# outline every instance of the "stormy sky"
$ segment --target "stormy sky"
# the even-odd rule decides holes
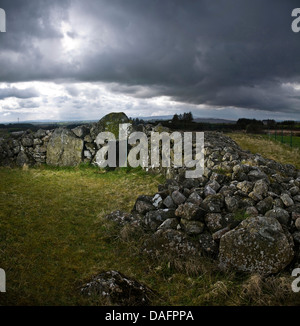
[[[34,120],[97,120],[109,112],[122,111],[132,117],[166,115],[192,111],[194,116],[236,119],[244,117],[261,119],[300,120],[300,33],[294,33],[290,27],[294,19],[291,15],[294,8],[300,7],[299,1],[285,0],[81,0],[0,0],[0,7],[6,11],[6,33],[0,33],[0,122]]]

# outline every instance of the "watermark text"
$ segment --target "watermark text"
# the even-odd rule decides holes
[[[6,32],[6,13],[4,9],[0,8],[0,32]]]
[[[6,274],[4,270],[0,268],[0,292],[6,292]]]
[[[134,132],[129,134],[131,124],[119,124],[119,137],[118,141],[113,133],[109,132],[101,132],[97,137],[95,141],[99,149],[96,155],[96,163],[100,168],[111,167],[127,167],[127,164],[134,168],[138,167],[147,168],[156,168],[161,167],[166,168],[171,167],[171,161],[174,168],[187,167],[185,178],[198,178],[202,176],[204,172],[204,132],[186,132],[182,133],[178,132],[169,133],[165,132],[160,133],[156,132],[152,132],[150,138],[144,132]],[[131,148],[129,154],[127,148]],[[118,150],[118,158],[117,155],[117,148]]]

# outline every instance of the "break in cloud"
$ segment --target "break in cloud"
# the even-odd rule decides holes
[[[234,119],[245,117],[300,120],[300,34],[291,32],[292,10],[299,6],[298,1],[254,0],[221,0],[217,1],[205,0],[186,1],[178,0],[83,0],[2,0],[0,7],[5,9],[7,17],[7,33],[0,33],[0,121],[44,119],[98,119],[110,111],[123,111],[132,116],[168,115],[189,110],[196,116],[215,117]]]

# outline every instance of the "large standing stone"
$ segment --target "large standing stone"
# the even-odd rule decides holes
[[[111,132],[115,135],[116,139],[118,139],[119,133],[119,126],[120,124],[129,123],[129,120],[125,113],[121,112],[116,112],[105,115],[99,122],[98,122],[91,127],[90,133],[93,139],[97,137],[100,132],[102,132],[106,131]]]
[[[76,166],[82,162],[83,145],[83,139],[77,138],[73,132],[67,129],[63,128],[57,128],[53,133],[49,141],[47,148],[47,158],[46,162],[48,165],[59,166]]]
[[[226,269],[233,268],[239,271],[246,272],[265,274],[277,273],[287,266],[292,260],[294,255],[293,248],[293,242],[290,236],[284,232],[279,222],[274,217],[267,217],[259,216],[257,217],[251,217],[243,221],[233,230],[226,233],[220,240],[219,255],[219,261],[221,269]]]

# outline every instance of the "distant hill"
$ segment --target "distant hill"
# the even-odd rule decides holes
[[[195,118],[194,121],[196,122],[203,123],[220,124],[234,124],[237,122],[233,120],[222,119],[212,118]]]
[[[204,123],[221,124],[235,124],[236,122],[237,121],[224,119],[212,118],[205,118],[195,117],[193,121],[196,122]],[[173,115],[167,115],[165,116],[160,116],[142,117],[137,117],[145,121],[169,120],[173,119]]]

